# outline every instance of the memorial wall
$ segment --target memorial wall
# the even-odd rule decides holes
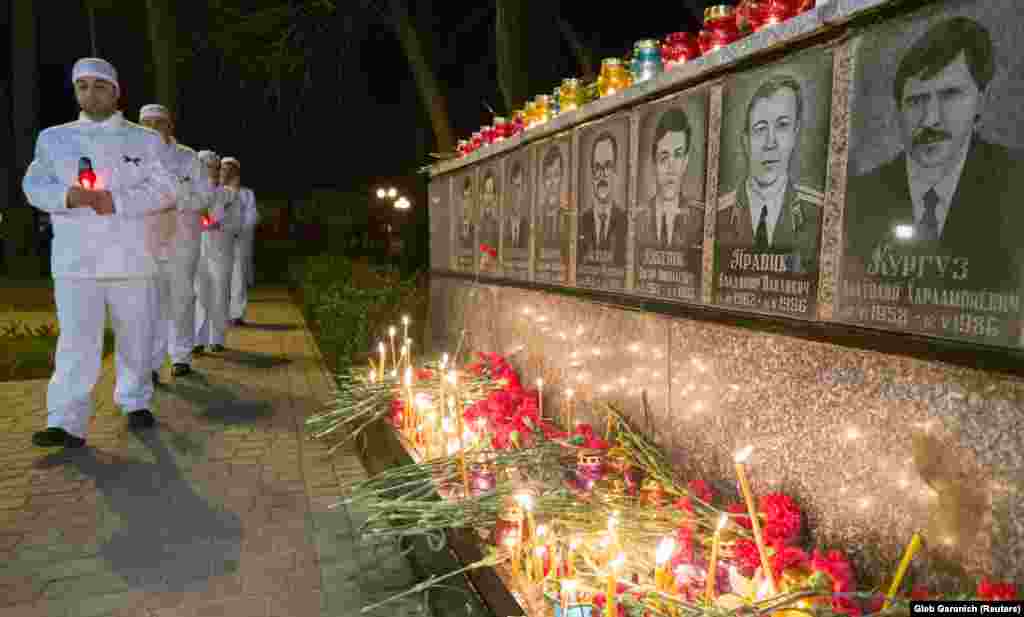
[[[552,406],[573,389],[586,419],[588,405],[600,399],[620,401],[629,417],[672,452],[680,469],[718,480],[731,492],[730,456],[740,445],[754,444],[762,461],[757,490],[783,490],[804,502],[814,537],[848,546],[863,571],[895,560],[915,529],[926,532],[929,578],[955,577],[996,571],[1006,580],[1024,581],[1024,444],[1024,383],[1021,378],[1024,157],[1024,59],[1013,47],[1024,35],[1024,22],[1017,0],[910,2],[841,0],[827,5],[631,89],[560,117],[513,139],[433,168],[430,190],[433,347],[510,353],[528,378],[543,377]],[[481,264],[481,243],[498,248],[499,259]]]

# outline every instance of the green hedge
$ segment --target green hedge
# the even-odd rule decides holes
[[[426,304],[426,292],[419,275],[404,278],[393,274],[377,274],[367,271],[365,266],[338,255],[322,255],[309,258],[292,268],[293,278],[299,283],[306,316],[313,324],[322,351],[331,367],[338,371],[352,365],[354,355],[371,351],[380,335],[391,324],[399,324],[402,314],[411,314],[417,325],[421,326]],[[409,334],[416,341],[423,340],[418,327]]]

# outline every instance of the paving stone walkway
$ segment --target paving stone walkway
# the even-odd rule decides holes
[[[352,450],[340,450],[328,457],[328,444],[307,440],[302,421],[329,400],[331,384],[309,330],[284,289],[260,288],[254,291],[248,312],[252,325],[230,330],[226,353],[199,358],[192,376],[173,380],[165,366],[154,409],[159,426],[143,435],[130,432],[112,404],[113,372],[108,360],[95,395],[97,406],[85,449],[64,453],[32,447],[30,435],[45,426],[45,380],[0,383],[0,617],[315,617],[359,615],[362,608],[415,584],[407,563],[394,546],[368,546],[355,540],[360,513],[330,508],[339,498],[339,483],[366,475]],[[383,617],[420,615],[419,601],[413,599],[384,606],[372,614]]]

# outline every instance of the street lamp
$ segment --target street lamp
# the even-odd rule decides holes
[[[387,192],[382,188],[378,188],[376,192],[377,197],[380,199],[385,199],[387,195]]]
[[[393,187],[392,187],[388,190],[387,194],[389,198],[394,199],[397,197],[398,193],[397,194],[397,189]]]
[[[411,203],[406,197],[401,197],[394,202],[394,207],[399,210],[407,210],[411,207]]]

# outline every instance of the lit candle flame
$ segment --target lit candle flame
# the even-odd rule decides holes
[[[521,507],[528,511],[532,510],[533,504],[532,497],[527,494],[520,494],[515,497],[516,501],[520,504]]]
[[[563,580],[562,583],[563,589],[568,593],[573,593],[578,585],[578,581],[574,580]]]
[[[536,383],[537,387],[542,390],[544,385],[544,380],[541,378],[537,378]]]
[[[568,388],[565,392],[566,397],[570,399],[573,398],[574,394],[575,394],[574,390],[572,388]]]
[[[452,386],[457,385],[457,374],[455,370],[454,369],[448,373],[448,381]]]
[[[388,331],[389,335],[389,336],[393,338],[396,334],[396,327],[394,326],[390,326]]]
[[[716,532],[720,532],[728,523],[728,514],[722,513],[720,517],[716,528]]]
[[[612,570],[616,570],[622,566],[625,562],[625,555],[621,552],[609,565]]]
[[[735,462],[740,464],[745,463],[752,453],[754,448],[751,446],[746,446],[746,447],[736,452],[734,458]]]
[[[543,557],[546,552],[546,547],[544,546],[537,546],[535,550],[535,554],[539,557]]]
[[[382,340],[380,343],[379,341],[378,349],[379,353],[385,353],[385,346]]]
[[[404,375],[404,382],[406,386],[412,386],[413,372],[411,367],[406,367]]]
[[[446,352],[442,354],[441,363],[441,369],[443,370],[446,368],[449,361],[449,356],[447,352]],[[381,347],[383,347],[383,343],[381,343]]]
[[[667,562],[671,557],[675,550],[675,541],[672,537],[667,537],[662,539],[657,548],[656,553],[656,563],[660,566]]]
[[[547,533],[548,527],[545,525],[539,525],[537,528],[537,536],[539,537],[543,536]]]
[[[403,325],[408,326],[410,322],[410,319],[408,315],[403,315],[402,317],[402,321]]]

